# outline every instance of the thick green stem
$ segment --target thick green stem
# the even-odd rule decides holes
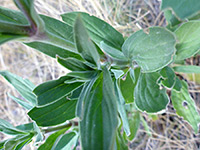
[[[78,126],[78,122],[69,122],[71,123],[59,126],[46,129],[41,130],[45,133],[53,132],[56,131],[66,128],[73,126]]]

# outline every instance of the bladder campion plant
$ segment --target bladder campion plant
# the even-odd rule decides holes
[[[171,100],[177,114],[190,124],[194,131],[198,134],[198,127],[200,120],[195,104],[188,91],[188,84],[175,74],[179,72],[188,73],[200,73],[200,66],[184,66],[184,60],[198,53],[200,49],[200,23],[199,19],[200,3],[196,0],[162,0],[161,8],[164,12],[169,25],[166,27],[151,27],[146,30],[140,30],[134,33],[125,40],[121,34],[107,23],[94,16],[81,12],[74,12],[66,13],[61,15],[63,22],[50,17],[39,14],[34,10],[34,0],[13,0],[20,11],[11,10],[6,8],[0,7],[0,44],[13,40],[21,41],[22,43],[56,59],[61,65],[72,71],[56,80],[53,80],[43,83],[36,87],[28,80],[22,78],[7,71],[0,71],[0,75],[4,77],[8,82],[14,86],[24,99],[20,99],[9,94],[11,98],[28,110],[28,115],[33,122],[15,127],[6,121],[0,118],[0,132],[13,136],[13,138],[0,142],[0,149],[4,150],[18,150],[33,140],[36,144],[44,142],[37,149],[44,150],[76,149],[80,144],[83,150],[103,150],[128,149],[127,141],[134,138],[140,123],[140,116],[141,112],[152,114],[163,112]],[[52,134],[45,140],[44,135],[52,131]],[[171,92],[170,96],[166,93],[167,90]],[[131,117],[126,115],[131,113]]]

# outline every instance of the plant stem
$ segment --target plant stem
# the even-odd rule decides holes
[[[66,128],[73,126],[78,126],[78,122],[70,122],[70,123],[59,126],[46,129],[41,130],[45,133],[47,133],[60,130]]]

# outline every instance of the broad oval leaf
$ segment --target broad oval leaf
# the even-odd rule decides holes
[[[77,100],[73,100],[73,101],[68,100],[64,97],[56,102],[46,106],[40,107],[36,107],[32,109],[32,110],[28,112],[28,114],[32,120],[36,121],[37,125],[40,126],[51,126],[55,125],[60,124],[75,117],[75,111]]]
[[[172,93],[171,98],[173,106],[176,110],[176,113],[180,116],[184,118],[192,127],[196,134],[198,133],[200,120],[200,116],[198,112],[194,101],[191,97],[188,91],[188,87],[186,82],[184,81],[182,81],[182,88],[180,92],[178,91],[172,90]]]
[[[83,149],[88,150],[94,150],[92,149],[99,150],[110,150],[114,149],[114,143],[116,136],[116,129],[118,124],[117,115],[117,106],[116,101],[117,103],[116,97],[114,93],[114,86],[110,75],[106,67],[103,71],[103,75],[101,74],[100,76],[92,87],[93,88],[89,91],[89,95],[85,101],[85,106],[83,119],[80,123],[81,141]]]
[[[136,86],[134,93],[136,106],[142,111],[144,111],[148,113],[156,113],[165,109],[168,104],[169,100],[169,99],[166,93],[166,89],[162,88],[158,85],[158,81],[160,78],[160,74],[156,72],[154,73],[141,73]]]
[[[113,48],[121,49],[121,47],[124,41],[122,34],[117,31],[111,26],[107,23],[100,19],[96,17],[83,12],[72,12],[61,15],[61,16],[63,20],[64,21],[69,25],[72,27],[74,26],[75,18],[79,15],[81,15],[84,23],[91,39],[96,42],[98,46],[100,46],[100,42],[103,41],[110,46],[115,47]]]
[[[176,46],[177,50],[176,55],[177,55],[176,60],[182,60],[190,57],[194,55],[199,52],[200,48],[200,36],[199,38],[200,32],[200,21],[189,21],[189,22],[182,24],[175,32],[178,42],[178,44]]]
[[[172,8],[176,15],[176,16],[182,20],[186,20],[184,19],[192,17],[195,15],[200,12],[200,5],[199,0],[180,0],[182,1],[178,0],[162,0],[161,9],[163,10],[167,8]]]
[[[131,35],[124,43],[122,47],[122,50],[125,56],[130,59],[137,62],[137,64],[141,67],[143,72],[153,72],[158,70],[168,65],[172,60],[176,50],[175,47],[176,40],[174,34],[166,29],[165,28],[157,27],[150,27],[149,29],[149,33],[146,33],[142,30],[140,30]]]
[[[59,79],[46,82],[41,84],[37,87],[35,88],[33,92],[37,95],[38,106],[41,106],[48,105],[55,102],[61,98],[65,96],[73,91],[83,84],[82,82],[77,82],[70,84],[66,84],[65,81],[67,80],[71,80],[71,77],[65,76],[64,76],[60,78]]]

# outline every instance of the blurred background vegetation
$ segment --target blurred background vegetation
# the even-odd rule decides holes
[[[126,37],[138,30],[152,26],[165,26],[166,22],[160,9],[160,0],[49,0],[35,0],[35,5],[39,13],[51,16],[60,20],[61,19],[59,15],[65,12],[78,11],[86,12],[96,16],[104,20],[113,26]],[[170,104],[164,114],[156,116],[150,116],[144,113],[142,114],[145,121],[147,122],[148,126],[141,125],[135,140],[129,142],[130,149],[137,150],[195,150],[200,149],[200,135],[195,135],[188,123],[183,121],[182,118],[177,117],[174,110]],[[68,71],[61,66],[53,59],[24,45],[17,42],[10,42],[0,46],[0,70],[7,70],[24,78],[28,78],[36,85],[51,79],[55,79],[68,72]],[[26,114],[27,112],[20,106],[14,102],[8,97],[7,93],[10,93],[15,96],[19,96],[17,92],[0,76],[0,118],[5,119],[14,125],[18,125],[30,122],[30,120]],[[199,111],[200,111],[200,74],[192,74],[188,75],[180,74],[181,78],[185,79],[189,84],[190,92],[196,103]],[[0,0],[0,6],[6,7],[12,9],[17,9],[12,0]],[[200,54],[190,59],[186,60],[186,64],[196,65],[200,66]],[[31,150],[35,149],[32,143],[24,149]],[[6,138],[4,134],[0,134],[0,140]]]

